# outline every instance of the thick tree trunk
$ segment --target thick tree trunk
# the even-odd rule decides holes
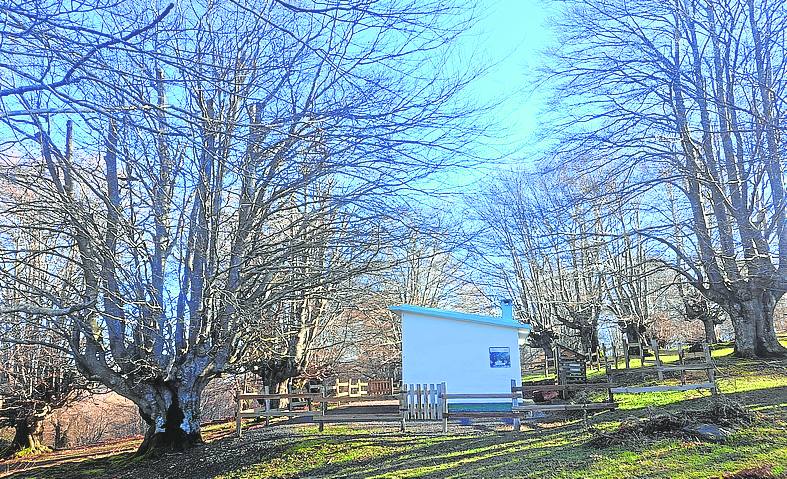
[[[37,418],[22,418],[16,421],[15,426],[15,432],[14,437],[7,451],[10,454],[25,450],[31,453],[45,452],[49,449],[43,443],[43,432],[44,418]]]
[[[580,331],[580,338],[582,346],[584,352],[590,356],[598,352],[599,344],[597,329],[594,325],[583,327]]]
[[[778,296],[768,291],[762,291],[758,294],[754,294],[742,301],[732,303],[728,309],[732,320],[735,333],[735,354],[741,357],[752,358],[775,357],[787,356],[787,349],[780,344],[776,335],[774,323],[774,313]]]
[[[148,430],[142,443],[137,451],[137,455],[156,455],[167,452],[184,450],[202,444],[200,398],[205,385],[200,382],[192,381],[191,384],[170,382],[166,382],[151,388],[150,400],[140,405],[140,414],[148,426]]]
[[[718,342],[715,330],[715,323],[714,318],[707,316],[703,318],[703,322],[705,333],[705,339],[708,344],[714,344]]]
[[[636,322],[632,321],[624,320],[622,327],[628,344],[631,345],[636,345],[636,348],[629,349],[629,353],[633,355],[638,355],[641,353],[643,345],[645,345],[643,331],[644,328],[638,326]]]

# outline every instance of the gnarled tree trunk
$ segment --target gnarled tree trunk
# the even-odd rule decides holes
[[[201,418],[200,399],[206,383],[204,380],[166,381],[150,388],[150,392],[146,397],[146,401],[140,401],[140,415],[148,426],[148,430],[142,443],[137,451],[137,455],[146,455],[174,451],[181,451],[202,443],[200,422]]]
[[[7,452],[11,454],[24,450],[28,450],[32,453],[48,451],[48,449],[43,443],[44,417],[31,417],[19,418],[15,424],[15,432],[14,437]]]
[[[591,325],[586,325],[580,328],[580,338],[583,350],[586,353],[591,357],[598,353],[599,347],[597,320],[594,320]]]
[[[705,334],[705,339],[708,344],[714,344],[718,342],[715,330],[715,326],[716,324],[713,318],[709,317],[705,317],[702,321],[703,323]]]
[[[776,336],[774,324],[774,314],[776,304],[781,295],[767,290],[761,290],[745,296],[740,300],[731,302],[727,305],[727,309],[732,319],[735,335],[735,352],[737,356],[749,358],[762,357],[777,357],[787,355],[787,349],[780,344]]]

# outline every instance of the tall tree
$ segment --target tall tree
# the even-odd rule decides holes
[[[139,452],[186,448],[201,441],[200,398],[209,380],[241,361],[265,318],[278,308],[341,279],[326,261],[292,262],[295,256],[313,254],[322,258],[347,250],[373,256],[378,244],[390,241],[395,231],[386,227],[399,193],[439,169],[464,163],[467,144],[477,131],[467,120],[472,111],[455,100],[472,76],[437,70],[432,61],[443,53],[468,19],[464,6],[434,2],[423,4],[361,0],[311,8],[281,1],[248,3],[197,2],[175,8],[152,28],[144,31],[135,47],[94,53],[102,61],[92,83],[65,86],[54,95],[33,90],[15,95],[16,105],[27,113],[24,121],[5,122],[19,140],[4,154],[2,180],[35,195],[3,197],[2,211],[25,209],[39,212],[40,224],[63,235],[58,249],[39,253],[68,259],[78,273],[70,285],[78,299],[47,309],[35,299],[48,293],[47,288],[31,287],[26,302],[8,308],[56,316],[79,371],[136,403],[149,428]],[[112,18],[134,18],[139,25],[150,25],[164,13],[133,3],[112,7],[101,28],[113,30]],[[298,232],[316,227],[342,234],[318,248]],[[331,179],[332,192],[324,197],[296,194]],[[64,147],[58,147],[65,123],[54,111],[74,121]]]
[[[91,386],[78,372],[75,364],[69,353],[67,342],[59,329],[61,322],[51,313],[63,303],[77,303],[79,298],[70,283],[76,272],[66,259],[47,256],[43,252],[56,250],[62,238],[56,233],[43,228],[35,216],[25,211],[21,210],[1,217],[4,227],[15,226],[0,237],[0,283],[0,426],[14,428],[15,432],[9,448],[2,452],[13,453],[23,449],[33,453],[46,449],[43,440],[44,423],[52,413],[77,401],[89,392]],[[15,304],[30,304],[32,300],[43,307],[38,310],[8,306]],[[31,299],[28,295],[33,289],[48,293]]]
[[[723,307],[732,319],[736,338],[736,354],[748,357],[782,355],[787,352],[776,339],[773,317],[775,305],[787,290],[787,231],[785,225],[784,166],[780,129],[785,87],[785,45],[782,34],[787,23],[787,13],[778,2],[696,0],[675,0],[671,2],[606,0],[572,2],[559,20],[563,46],[555,51],[551,76],[559,81],[560,111],[567,113],[558,121],[565,134],[557,151],[562,161],[581,164],[599,175],[606,175],[624,204],[636,197],[649,208],[639,232],[681,259],[675,268],[703,295]],[[678,223],[671,225],[667,190],[678,192]],[[585,201],[603,201],[613,195],[604,190],[603,195],[587,196]],[[681,245],[674,242],[674,226],[687,241]]]

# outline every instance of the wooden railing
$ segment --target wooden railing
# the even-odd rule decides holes
[[[602,383],[517,385],[515,380],[511,380],[510,391],[499,393],[448,393],[446,383],[418,384],[409,384],[389,395],[351,397],[346,394],[329,396],[324,393],[305,393],[269,394],[266,388],[262,393],[238,393],[236,397],[237,404],[236,425],[237,435],[241,434],[242,419],[247,418],[263,418],[268,426],[271,417],[307,417],[318,424],[321,432],[327,422],[398,422],[403,432],[407,421],[442,421],[443,431],[447,431],[448,418],[513,418],[515,430],[519,430],[521,417],[530,417],[535,411],[582,411],[586,419],[588,411],[618,408],[614,395],[620,393],[643,393],[667,391],[683,391],[697,389],[708,389],[716,395],[715,367],[710,359],[710,353],[706,345],[703,354],[681,352],[679,364],[664,364],[661,360],[661,354],[673,352],[655,349],[654,367],[615,369],[614,374],[634,372],[645,374],[655,373],[662,379],[665,372],[680,372],[682,381],[680,385],[619,386],[611,382]],[[542,391],[557,391],[565,395],[570,392],[584,390],[607,390],[607,399],[600,401],[565,404],[543,403],[524,404],[523,400],[531,393]],[[511,402],[511,409],[499,411],[465,411],[451,410],[449,401],[462,399],[499,399]],[[386,399],[398,403],[398,411],[394,413],[352,413],[351,408],[343,410],[330,409],[329,404],[378,402]],[[690,371],[704,371],[708,376],[708,381],[688,384],[684,375]],[[271,401],[289,399],[287,409],[271,407]],[[303,405],[301,410],[293,410],[293,404]],[[687,363],[692,358],[702,359],[697,363]],[[612,378],[611,369],[607,364],[608,377]]]
[[[718,388],[715,375],[716,368],[711,355],[708,343],[702,343],[702,352],[688,352],[689,348],[684,346],[676,349],[662,349],[655,340],[651,340],[650,351],[652,355],[652,366],[645,365],[638,368],[629,368],[629,358],[626,358],[627,368],[615,368],[607,361],[606,368],[607,377],[611,379],[621,374],[639,374],[643,376],[655,374],[660,381],[664,381],[664,373],[671,372],[679,372],[681,385],[662,385],[635,387],[616,387],[612,389],[614,393],[639,393],[707,389],[714,395],[718,394]],[[693,371],[706,373],[707,381],[691,383],[687,383],[687,373]],[[664,363],[663,356],[678,356],[678,363]],[[698,360],[698,362],[688,362],[692,360]]]
[[[347,397],[354,398],[368,395],[368,387],[369,383],[360,379],[354,380],[350,378],[346,381],[337,380],[336,384],[332,388],[334,397]]]

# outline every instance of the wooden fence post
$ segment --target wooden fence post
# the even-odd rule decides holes
[[[321,392],[322,400],[320,403],[320,412],[321,416],[325,416],[327,412],[327,408],[328,404],[326,398],[326,392],[324,388]],[[324,429],[324,421],[319,421],[318,428],[319,432],[322,432]]]
[[[651,340],[651,347],[653,351],[655,358],[655,364],[658,369],[657,374],[660,382],[664,380],[663,370],[661,370],[662,364],[660,360],[658,341],[653,337]]]
[[[520,419],[517,415],[513,419],[513,425],[514,431],[521,431],[521,426]],[[512,397],[512,413],[519,404],[518,397]],[[513,395],[517,383],[515,379],[511,379],[511,391]]]
[[[406,419],[409,412],[409,407],[407,402],[408,396],[406,384],[401,383],[399,391],[400,413],[401,417],[400,428],[400,432],[404,433],[406,428]]]
[[[640,335],[638,342],[638,347],[640,358],[640,370],[643,383],[646,379],[646,373],[644,368],[645,366],[645,348],[642,343],[642,339]]]
[[[613,357],[614,363],[614,369],[618,369],[619,368],[618,363],[618,356],[616,346],[614,340],[611,344]]]
[[[624,347],[625,361],[625,366],[627,370],[631,367],[630,364],[630,350],[629,346],[630,346],[627,339],[625,339]]]
[[[448,433],[448,402],[446,396],[446,383],[442,382],[440,386],[441,394],[441,401],[439,406],[441,409],[442,425],[442,429],[443,433]]]
[[[268,399],[263,400],[264,406],[264,410],[266,413],[270,412],[270,400]],[[267,427],[270,425],[270,416],[266,414],[265,419],[264,426]],[[268,394],[270,394],[270,389],[267,385],[263,387],[263,393],[267,395]]]
[[[719,393],[718,386],[716,383],[715,374],[715,367],[713,363],[708,343],[703,342],[703,351],[708,369],[707,370],[708,381],[713,385],[711,391],[711,395],[715,396]]]
[[[241,414],[242,408],[241,391],[239,388],[236,392],[236,434],[238,438],[242,437],[242,423]]]
[[[679,344],[678,351],[679,363],[683,368],[685,365],[685,349],[683,344]],[[684,385],[686,384],[686,376],[685,369],[681,369],[680,376],[681,384]]]

